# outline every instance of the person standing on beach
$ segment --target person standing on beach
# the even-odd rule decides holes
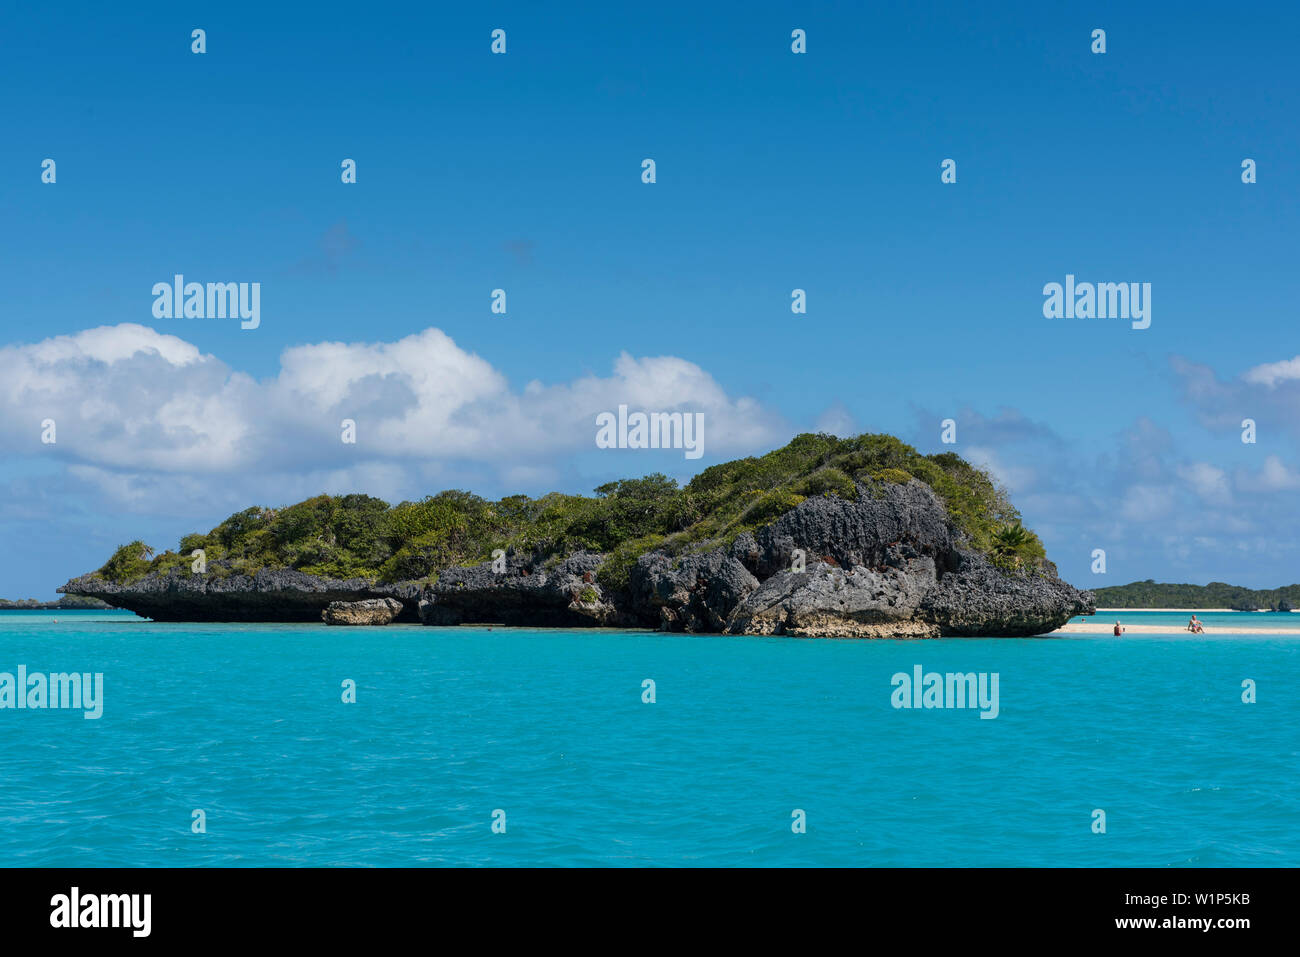
[[[1124,629],[1122,627],[1120,622],[1116,621],[1113,631],[1114,636],[1119,637],[1124,633]]]

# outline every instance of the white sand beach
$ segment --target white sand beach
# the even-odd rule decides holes
[[[1300,636],[1300,625],[1292,627],[1257,627],[1227,628],[1220,626],[1207,627],[1205,633],[1195,635],[1176,625],[1131,625],[1124,623],[1121,617],[1121,624],[1126,634],[1135,635],[1141,634],[1184,635],[1190,640],[1213,636],[1215,634],[1248,635],[1289,635]],[[1099,620],[1095,622],[1070,622],[1050,634],[1076,634],[1113,635],[1114,621]]]
[[[1122,614],[1128,612],[1155,612],[1196,614],[1217,613],[1251,614],[1254,612],[1239,612],[1235,609],[1223,608],[1148,608],[1096,608],[1097,614]]]

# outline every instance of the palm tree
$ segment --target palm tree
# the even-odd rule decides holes
[[[1020,554],[1021,549],[1032,541],[1034,535],[1029,530],[1025,529],[1020,521],[1012,523],[1006,523],[995,531],[993,537],[993,549],[995,556],[1009,560],[1016,568],[1021,564],[1022,558]]]

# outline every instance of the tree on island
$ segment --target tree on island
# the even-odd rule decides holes
[[[993,555],[1014,567],[1020,567],[1022,551],[1036,537],[1018,521],[1013,523],[1007,523],[998,528],[993,537]]]
[[[846,439],[820,433],[799,435],[780,450],[710,466],[683,485],[660,473],[604,483],[590,496],[553,492],[541,496],[511,495],[494,502],[464,490],[450,490],[394,505],[365,494],[321,495],[281,508],[250,507],[234,514],[208,532],[184,535],[177,549],[156,554],[139,540],[120,546],[96,574],[119,585],[139,580],[149,573],[190,575],[193,551],[204,550],[208,575],[251,575],[262,569],[292,569],[323,577],[384,582],[433,581],[447,568],[490,561],[494,550],[531,553],[544,561],[583,550],[608,555],[597,577],[609,590],[621,589],[639,556],[658,549],[677,556],[709,547],[729,547],[739,536],[759,530],[812,496],[858,501],[859,496],[881,497],[885,486],[919,481],[932,490],[969,546],[1009,573],[1041,574],[1050,568],[1041,540],[1024,526],[1007,493],[990,475],[951,452],[925,455],[890,435],[866,434]]]

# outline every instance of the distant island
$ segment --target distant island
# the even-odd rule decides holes
[[[1094,590],[1097,606],[1105,608],[1164,608],[1195,611],[1199,609],[1216,608],[1244,611],[1266,611],[1289,612],[1300,606],[1300,584],[1271,589],[1255,590],[1214,581],[1206,585],[1157,583],[1149,579],[1123,585],[1103,587]]]
[[[598,625],[732,634],[849,637],[1023,636],[1046,633],[1093,608],[1092,596],[1061,581],[1041,544],[991,476],[952,453],[924,455],[892,436],[869,434],[847,439],[806,433],[773,453],[710,466],[683,487],[660,473],[601,485],[593,497],[551,493],[535,499],[519,494],[493,502],[466,491],[450,491],[394,505],[363,494],[319,496],[284,508],[246,508],[206,533],[185,535],[176,551],[155,552],[139,540],[121,546],[100,569],[66,583],[59,592],[93,597],[159,621],[327,621],[333,624],[385,624],[393,620],[439,625],[482,623],[570,627]]]
[[[58,600],[42,602],[35,599],[12,600],[0,599],[0,611],[7,610],[103,610],[113,608],[109,604],[96,598],[71,595],[65,595]]]

